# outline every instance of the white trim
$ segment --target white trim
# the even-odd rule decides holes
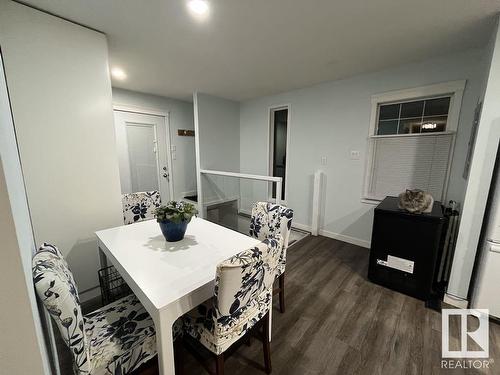
[[[313,193],[311,221],[312,222],[311,227],[311,233],[313,236],[317,236],[319,232],[320,221],[321,207],[321,195],[322,191],[321,191],[323,176],[323,172],[320,170],[316,170],[314,176]]]
[[[309,232],[311,232],[311,226],[309,225],[303,224],[296,222],[292,221],[292,228],[297,228],[297,229]]]
[[[443,300],[443,302],[450,305],[455,307],[464,309],[468,308],[468,300],[463,299],[452,295],[447,293],[445,293]]]
[[[457,131],[447,131],[443,132],[436,132],[422,133],[400,134],[377,135],[373,135],[369,137],[370,139],[391,138],[413,137],[437,136],[448,135],[455,135]]]
[[[205,209],[206,209],[212,206],[220,205],[225,203],[234,202],[239,202],[239,196],[235,196],[224,198],[216,198],[206,202],[204,202],[204,205]]]
[[[373,166],[375,159],[375,148],[370,139],[398,137],[437,135],[446,135],[453,134],[452,138],[447,171],[443,191],[443,201],[447,201],[448,188],[456,139],[456,134],[458,127],[463,95],[465,88],[466,80],[453,81],[424,86],[408,89],[398,90],[372,95],[371,100],[371,112],[365,163],[363,194],[361,198],[362,202],[370,204],[372,200],[369,195]],[[393,102],[397,103],[407,100],[417,100],[420,98],[437,97],[451,94],[450,107],[448,115],[447,128],[445,132],[389,135],[379,136],[375,135],[378,117],[378,108],[380,104]]]
[[[375,206],[379,204],[382,200],[380,200],[372,198],[362,198],[361,201],[361,203],[373,205]]]
[[[86,290],[82,292],[79,292],[79,296],[82,303],[88,302],[89,301],[100,296],[101,294],[100,286],[97,286]]]
[[[320,229],[319,234],[323,236],[327,237],[355,245],[366,248],[370,248],[371,246],[371,242],[369,241],[337,233],[322,229]]]
[[[175,199],[174,194],[174,170],[172,156],[172,147],[170,127],[170,112],[156,109],[130,105],[125,105],[117,103],[113,103],[113,111],[127,112],[131,113],[147,115],[152,116],[162,117],[163,119],[166,131],[165,137],[166,141],[166,147],[168,170],[169,175],[168,182],[168,188],[171,201]],[[158,164],[158,179],[162,178],[162,173],[160,169]],[[156,137],[156,126],[155,128],[155,139]],[[159,158],[157,158],[157,163],[159,163]]]
[[[260,175],[249,174],[233,172],[220,171],[214,170],[209,170],[203,169],[199,171],[202,174],[220,175],[221,176],[233,177],[247,179],[260,180],[272,182],[277,182],[277,183],[282,181],[282,177],[276,177]]]
[[[184,199],[185,196],[190,196],[198,194],[196,190],[190,190],[192,191],[188,191],[180,192],[179,197],[179,199]]]
[[[238,214],[243,214],[243,215],[251,217],[251,210],[243,209],[240,207],[238,211]]]
[[[337,233],[323,229],[319,229],[319,235],[337,240],[355,245],[366,248],[370,248],[372,242],[358,238]],[[292,228],[296,228],[303,231],[311,232],[311,227],[312,226],[296,222],[292,222]]]
[[[197,191],[198,210],[201,218],[205,218],[205,213],[203,209],[202,183],[201,172],[200,149],[200,143],[199,136],[200,138],[199,125],[198,97],[198,93],[196,90],[193,94],[193,105],[195,140],[195,159],[196,169]]]
[[[291,123],[291,104],[289,103],[287,104],[275,105],[268,107],[268,115],[269,121],[267,143],[267,153],[268,157],[267,174],[272,177],[272,173],[273,155],[272,150],[271,143],[274,143],[274,132],[272,131],[274,126],[274,119],[271,112],[279,110],[287,109],[287,138],[286,151],[285,174],[285,188],[284,197],[283,201],[280,196],[280,202],[286,205],[286,203],[288,196],[288,177],[290,154],[290,145]],[[267,196],[269,200],[276,199],[272,197],[272,189],[269,189],[269,183],[267,189]]]
[[[207,174],[239,178],[243,179],[247,179],[265,181],[276,183],[276,192],[277,192],[275,200],[276,204],[281,204],[282,202],[280,198],[281,196],[281,187],[282,177],[275,177],[259,175],[231,172],[212,170],[206,170],[202,169],[199,174]],[[204,207],[201,203],[199,207]]]
[[[157,116],[164,117],[169,117],[169,112],[160,109],[145,107],[130,105],[121,104],[117,103],[113,103],[113,110],[118,111],[135,113],[142,114]]]

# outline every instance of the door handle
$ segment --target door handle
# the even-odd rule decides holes
[[[163,177],[168,179],[169,175],[168,173],[163,173]]]

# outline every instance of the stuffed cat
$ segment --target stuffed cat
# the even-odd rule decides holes
[[[405,189],[407,190],[399,195],[399,203],[398,205],[400,209],[404,209],[411,213],[428,213],[432,211],[434,200],[430,194],[418,189],[413,190]]]

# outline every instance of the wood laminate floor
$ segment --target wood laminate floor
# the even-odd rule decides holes
[[[490,364],[490,369],[477,370],[473,369],[441,369],[441,313],[425,308],[423,302],[371,283],[366,279],[369,250],[321,236],[305,238],[289,249],[287,257],[287,312],[280,315],[276,302],[273,314],[272,367],[274,375],[336,374],[340,375],[355,374],[363,375],[382,374],[386,375],[417,374],[500,374],[500,325],[490,324],[490,355],[493,360]],[[253,338],[251,346],[242,345],[226,362],[226,375],[264,374],[262,347],[260,342]],[[206,374],[204,370],[188,352],[183,352],[184,375]],[[156,362],[139,371],[139,375],[152,375],[158,372]],[[456,335],[451,342],[457,345],[458,339]]]

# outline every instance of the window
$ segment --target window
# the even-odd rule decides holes
[[[451,97],[449,96],[438,98],[431,98],[423,100],[386,104],[379,105],[377,135],[404,134],[408,134],[438,132],[446,131],[446,127]]]
[[[281,200],[285,200],[286,172],[287,166],[287,149],[289,109],[287,105],[283,107],[270,109],[270,170],[273,177],[282,177]],[[275,200],[276,194],[276,184],[272,183],[272,191],[271,198]]]
[[[367,167],[364,194],[364,198],[371,201],[379,201],[388,196],[396,196],[407,188],[424,190],[430,192],[436,200],[445,200],[454,140],[465,82],[459,81],[376,95],[372,97],[372,119],[368,144]]]

